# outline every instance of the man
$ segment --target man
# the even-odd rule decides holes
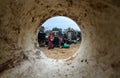
[[[41,27],[41,28],[38,34],[38,39],[39,45],[40,47],[45,45],[45,37],[46,35],[44,31],[44,27]]]
[[[62,31],[61,29],[58,33],[59,37],[59,47],[62,48],[63,42],[63,36]]]

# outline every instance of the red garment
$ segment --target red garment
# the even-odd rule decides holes
[[[51,32],[48,38],[50,41],[53,39],[53,34]]]
[[[53,34],[51,32],[48,38],[48,49],[51,49],[53,46],[52,40],[53,38]]]

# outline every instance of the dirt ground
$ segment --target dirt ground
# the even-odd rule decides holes
[[[41,47],[40,49],[44,52],[46,56],[51,58],[58,59],[65,59],[73,55],[75,54],[73,53],[76,53],[80,46],[80,42],[76,44],[72,44],[71,43],[70,48],[59,48],[49,49],[49,51],[47,47]]]

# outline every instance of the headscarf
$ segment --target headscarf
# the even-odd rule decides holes
[[[53,35],[52,32],[50,32],[49,37],[49,39],[53,39]]]

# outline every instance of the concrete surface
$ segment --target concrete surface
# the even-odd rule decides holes
[[[0,0],[0,78],[120,78],[120,1],[118,0]],[[80,26],[82,33],[82,41],[81,46],[78,52],[70,58],[66,59],[57,60],[48,58],[38,49],[37,36],[38,31],[42,23],[49,18],[53,16],[59,16],[57,15],[66,16],[72,19],[77,22]]]

